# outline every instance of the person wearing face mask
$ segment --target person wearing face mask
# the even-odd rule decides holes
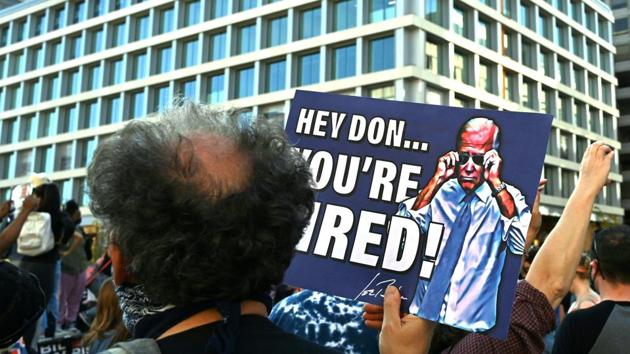
[[[67,232],[69,239],[65,241],[60,253],[61,257],[61,284],[59,298],[59,317],[58,322],[62,329],[73,329],[76,322],[83,292],[86,284],[86,275],[85,271],[88,264],[84,244],[84,237],[79,228],[82,216],[78,204],[73,200],[68,200],[64,206],[64,228],[71,231]]]
[[[252,122],[243,119],[235,111],[217,111],[209,107],[187,102],[162,114],[155,120],[134,120],[98,146],[87,174],[93,215],[105,221],[105,227],[112,231],[108,250],[111,257],[113,278],[123,314],[123,322],[134,338],[146,340],[117,344],[119,348],[109,349],[110,353],[132,343],[146,343],[151,353],[177,354],[268,353],[331,353],[336,352],[282,331],[267,318],[271,306],[270,289],[280,282],[313,211],[314,199],[310,170],[300,153],[288,144],[281,127],[262,119]]]
[[[508,253],[522,256],[531,212],[519,190],[503,181],[501,174],[502,160],[498,150],[500,146],[500,135],[499,126],[489,118],[475,117],[465,122],[458,132],[456,151],[449,151],[439,159],[435,173],[428,183],[419,193],[416,198],[400,205],[399,215],[413,218],[425,235],[431,222],[443,225],[443,238],[431,280],[420,280],[409,311],[427,319],[469,331],[478,332],[485,331],[495,326],[499,285],[504,264]]]

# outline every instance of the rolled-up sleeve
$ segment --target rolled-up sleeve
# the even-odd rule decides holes
[[[521,255],[524,253],[525,241],[528,227],[531,220],[531,211],[526,203],[525,198],[520,192],[519,190],[511,186],[507,186],[507,190],[513,197],[517,213],[515,217],[511,218],[507,218],[502,215],[500,220],[503,224],[504,230],[503,240],[507,242],[510,252],[517,255]]]
[[[448,353],[453,354],[484,353],[518,354],[523,353],[541,353],[544,349],[543,337],[555,327],[555,316],[554,311],[544,294],[525,281],[517,283],[516,292],[507,340],[501,340],[482,334],[472,333],[467,335],[455,345],[443,351],[442,354]]]
[[[430,204],[427,205],[420,209],[416,210],[412,210],[411,208],[416,198],[414,197],[403,201],[399,204],[397,214],[395,215],[414,219],[419,226],[422,233],[426,233],[428,228],[428,223],[430,222],[431,218]]]

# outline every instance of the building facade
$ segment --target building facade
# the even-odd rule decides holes
[[[549,179],[543,200],[543,214],[558,216],[575,185],[580,158],[590,141],[602,140],[619,149],[616,136],[619,114],[615,104],[613,12],[600,0],[482,0],[216,0],[208,1],[52,0],[26,2],[0,11],[0,192],[5,200],[12,186],[25,181],[32,171],[48,173],[61,188],[64,200],[72,197],[86,204],[85,171],[97,144],[129,120],[147,117],[169,105],[176,95],[196,101],[240,107],[243,114],[267,119],[287,114],[295,88],[408,101],[503,110],[542,111],[556,116],[546,155],[544,174]],[[619,221],[624,212],[620,202],[622,176],[615,160],[613,182],[598,198],[594,219]]]
[[[630,222],[629,216],[630,206],[630,36],[629,25],[630,15],[629,2],[626,0],[613,0],[608,2],[615,16],[614,33],[614,42],[617,52],[615,59],[615,73],[618,80],[618,86],[616,91],[617,105],[620,112],[620,118],[618,122],[618,133],[619,139],[622,145],[620,157],[620,161],[623,178],[623,182],[621,188],[622,206],[626,211],[626,223]]]

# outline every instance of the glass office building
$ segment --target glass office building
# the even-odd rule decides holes
[[[288,111],[295,88],[408,101],[503,110],[540,111],[556,115],[548,147],[544,173],[549,180],[543,201],[545,215],[558,215],[575,186],[580,157],[590,141],[604,140],[618,149],[617,122],[619,115],[615,102],[613,14],[608,5],[598,0],[495,0],[473,1],[443,0],[180,0],[84,0],[68,1],[28,1],[0,11],[0,194],[7,199],[11,185],[26,181],[30,171],[47,172],[61,187],[64,200],[73,197],[85,204],[85,170],[98,143],[131,119],[142,119],[168,106],[173,98],[181,95],[192,100],[243,108],[243,114],[268,119],[284,116]],[[621,175],[616,161],[612,184],[599,196],[595,217],[618,220],[624,214],[620,201]]]
[[[622,205],[625,209],[630,211],[630,31],[629,27],[630,15],[630,3],[626,0],[610,0],[609,3],[615,17],[614,32],[614,44],[617,49],[617,53],[615,57],[615,71],[618,82],[618,86],[616,91],[617,105],[620,112],[618,135],[621,145],[620,163],[624,182],[621,187]],[[630,222],[630,213],[626,213],[626,223]]]

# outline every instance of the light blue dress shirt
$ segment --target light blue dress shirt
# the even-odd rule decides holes
[[[427,292],[429,281],[420,280],[409,311],[425,318],[470,331],[479,332],[488,330],[495,325],[498,291],[507,250],[516,255],[523,255],[526,233],[531,217],[531,213],[523,195],[514,187],[507,185],[507,190],[513,197],[518,214],[510,219],[503,216],[488,184],[483,182],[474,192],[476,196],[471,202],[472,221],[466,234],[464,244],[452,276],[450,286],[444,299],[437,299]],[[443,224],[444,230],[436,262],[436,270],[440,265],[441,254],[450,250],[444,249],[459,210],[466,193],[454,177],[443,184],[429,204],[416,211],[409,209],[416,198],[412,198],[400,204],[398,214],[414,218],[419,225],[422,233],[426,235],[431,222]],[[429,301],[442,301],[441,313],[424,313],[422,303]]]

